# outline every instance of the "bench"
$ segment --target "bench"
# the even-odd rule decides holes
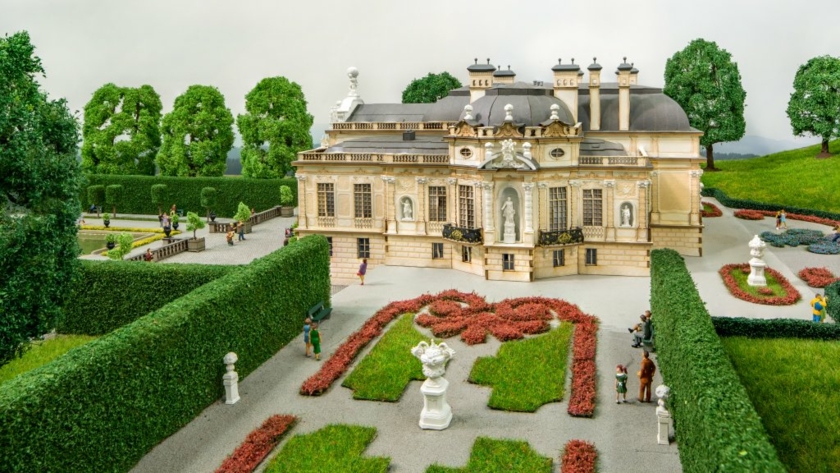
[[[325,302],[321,301],[307,311],[307,317],[314,322],[318,322],[324,319],[329,318],[332,308],[328,307],[324,307],[324,303]]]
[[[651,352],[655,352],[654,339],[655,339],[654,328],[651,323],[650,338],[642,338],[642,346],[646,349]]]

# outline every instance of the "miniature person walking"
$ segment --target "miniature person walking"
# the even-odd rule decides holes
[[[643,358],[641,364],[641,370],[637,373],[640,379],[639,402],[650,402],[651,394],[651,386],[654,374],[655,374],[656,368],[655,364],[649,358],[649,353],[646,349],[643,353]]]
[[[822,322],[822,313],[825,308],[827,303],[821,294],[816,294],[814,299],[812,299],[810,303],[812,308],[812,320],[817,323]]]
[[[245,224],[241,221],[237,223],[238,235],[238,241],[243,241],[247,239],[244,237],[245,231]]]
[[[310,318],[306,318],[304,322],[303,331],[304,340],[305,346],[305,356],[308,357],[310,356],[310,352],[312,345],[310,342],[310,337],[311,323],[312,323]]]
[[[233,241],[234,235],[234,230],[233,225],[231,225],[228,230],[227,234],[226,235],[226,240],[229,246],[233,246],[234,244],[234,239]]]
[[[616,403],[618,404],[622,402],[626,403],[627,383],[628,378],[627,369],[623,365],[619,364],[616,368],[615,382],[616,398]],[[618,400],[620,395],[623,397],[623,401]]]
[[[781,226],[781,211],[777,211],[775,215],[775,226],[776,230],[779,230]]]
[[[786,213],[784,209],[783,208],[780,212],[779,218],[780,222],[780,226],[787,230],[788,227],[786,221]]]
[[[320,334],[317,323],[312,323],[310,333],[310,341],[313,349],[315,360],[320,360],[321,346],[321,339]]]
[[[357,276],[359,276],[361,281],[361,285],[364,285],[364,280],[366,272],[367,266],[367,259],[363,259],[361,264],[357,273]]]

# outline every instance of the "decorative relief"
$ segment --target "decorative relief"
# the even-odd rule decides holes
[[[540,182],[536,184],[539,189],[544,189],[548,188],[548,184],[544,182]]]
[[[604,180],[602,184],[604,188],[614,188],[616,183],[615,184],[615,180]]]
[[[578,180],[569,180],[569,185],[573,187],[581,187],[582,183],[582,181]]]
[[[455,136],[464,137],[477,137],[478,134],[475,128],[464,122],[462,122],[455,126],[454,133]]]
[[[393,184],[395,182],[395,178],[391,176],[381,176],[381,178],[385,183],[389,183]]]
[[[582,131],[581,127],[566,124],[560,121],[555,121],[542,128],[542,136],[545,138],[554,138],[580,136]]]
[[[423,185],[427,184],[428,180],[427,178],[419,177],[417,177],[416,180],[417,183],[421,185]]]
[[[634,193],[634,188],[632,183],[624,182],[622,182],[618,187],[618,194],[626,196],[631,195]]]
[[[527,192],[531,192],[533,190],[534,184],[529,182],[526,182],[522,184],[522,188]]]
[[[510,122],[505,122],[494,132],[494,136],[498,138],[522,138],[523,136],[519,131],[517,127]]]
[[[650,187],[651,183],[651,181],[647,180],[642,180],[644,181],[639,181],[637,184],[639,188],[646,188]]]
[[[691,177],[696,178],[698,178],[702,176],[703,172],[702,170],[691,170],[689,173]]]
[[[413,183],[410,179],[402,178],[397,181],[399,189],[406,191],[414,188],[414,181]]]
[[[447,180],[448,184],[453,185],[457,184],[458,181],[457,178],[450,178],[448,179]]]
[[[303,182],[305,181],[307,176],[305,175],[296,175],[296,179],[301,182]]]

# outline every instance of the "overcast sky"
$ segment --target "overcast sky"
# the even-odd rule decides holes
[[[468,67],[475,58],[514,69],[520,81],[551,80],[551,68],[560,57],[587,66],[596,55],[609,81],[624,55],[640,70],[640,84],[662,87],[665,60],[699,36],[728,50],[739,66],[747,96],[747,134],[779,139],[793,138],[785,111],[796,69],[810,58],[827,54],[840,57],[840,35],[833,26],[840,14],[839,0],[709,0],[698,2],[667,0],[536,1],[336,0],[283,1],[279,0],[0,0],[0,35],[27,29],[48,74],[41,82],[53,98],[66,97],[72,110],[82,110],[94,91],[108,81],[124,86],[152,85],[161,96],[165,112],[171,110],[174,99],[193,83],[218,86],[234,115],[244,112],[244,96],[263,77],[281,75],[301,85],[316,123],[327,123],[330,106],[347,94],[346,68],[354,65],[360,70],[359,91],[366,103],[399,103],[402,91],[412,79],[447,70],[466,84]]]

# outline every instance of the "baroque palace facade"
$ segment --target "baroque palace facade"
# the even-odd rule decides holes
[[[350,92],[331,111],[332,124],[319,148],[299,153],[296,163],[299,201],[299,235],[322,234],[331,242],[333,279],[345,281],[354,278],[362,257],[373,267],[378,264],[456,269],[494,280],[522,281],[576,274],[649,275],[650,249],[670,247],[685,255],[702,256],[699,131],[690,127],[685,112],[659,89],[638,85],[638,70],[625,61],[616,68],[617,83],[601,83],[601,66],[594,61],[588,68],[588,82],[575,62],[552,66],[552,84],[515,82],[515,72],[476,62],[468,67],[469,83],[432,104],[365,104],[357,92],[358,70],[349,68]]]

